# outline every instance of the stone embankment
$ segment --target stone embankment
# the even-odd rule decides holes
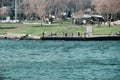
[[[9,39],[14,40],[12,39],[25,40],[40,40],[40,36],[37,36],[25,34],[2,34],[1,36],[0,34],[0,39]]]

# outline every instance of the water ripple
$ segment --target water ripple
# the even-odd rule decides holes
[[[82,41],[67,41],[33,41],[29,41],[23,40],[25,41],[11,40],[0,40],[0,80],[120,80],[120,41],[90,41],[86,42]]]

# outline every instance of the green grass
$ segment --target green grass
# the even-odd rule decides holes
[[[120,26],[110,26],[112,27],[104,26],[98,26],[100,27],[94,26],[93,29],[93,34],[112,34],[110,33],[115,34],[117,34],[115,33],[120,31]]]
[[[79,32],[83,34],[85,32],[85,28],[83,28],[73,25],[59,24],[55,25],[42,25],[44,26],[38,25],[34,25],[27,27],[25,27],[25,28],[18,31],[13,31],[13,33],[19,34],[23,33],[24,34],[28,34],[41,35],[43,32],[47,34],[54,33],[58,33],[56,34],[62,35],[63,33],[63,32],[71,34],[74,33],[78,33]]]
[[[73,25],[71,21],[66,21],[64,22],[62,23],[64,24],[59,23],[55,23],[50,25],[45,25],[45,24],[41,26],[41,24],[24,24],[20,23],[14,24],[7,23],[9,24],[0,24],[0,34],[10,33],[19,34],[26,34],[41,35],[44,31],[46,34],[55,33],[61,35],[64,33],[62,32],[72,34],[72,33],[77,34],[79,32],[82,34],[84,34],[86,30],[86,28],[84,26],[82,27],[75,25]],[[104,26],[98,26],[100,27],[93,26],[93,34],[115,34],[115,33],[120,31],[120,26],[110,26],[112,27]]]

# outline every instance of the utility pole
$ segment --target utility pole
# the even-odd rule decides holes
[[[17,0],[15,0],[15,23],[17,20]]]
[[[3,9],[4,3],[3,2],[5,1],[2,0],[1,8],[2,7]],[[3,14],[1,17],[3,21]]]

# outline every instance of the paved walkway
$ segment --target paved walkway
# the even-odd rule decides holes
[[[86,28],[86,32],[88,36],[92,36],[92,25],[87,25]]]

